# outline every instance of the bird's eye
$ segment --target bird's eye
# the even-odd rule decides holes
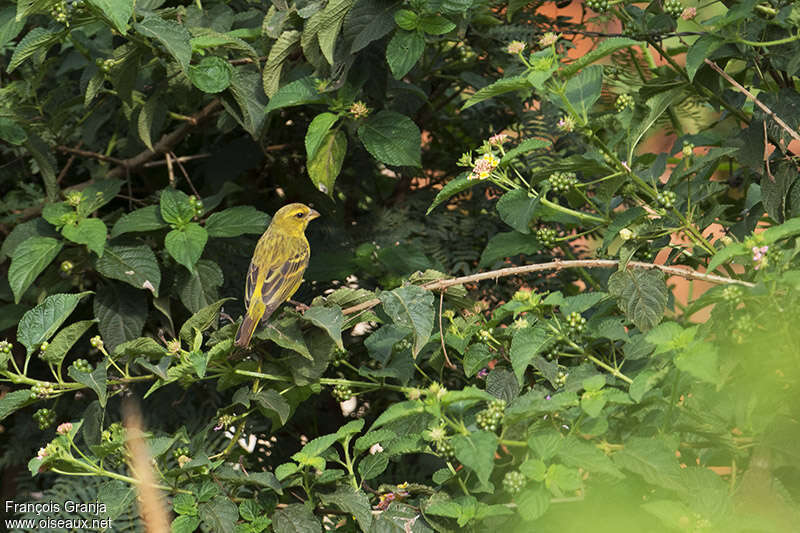
[[[303,218],[304,214],[302,212],[298,212],[295,216],[298,218]]]

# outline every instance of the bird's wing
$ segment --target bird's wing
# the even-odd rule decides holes
[[[294,242],[289,238],[275,236],[270,239],[265,239],[263,246],[259,243],[247,276],[245,300],[247,307],[253,298],[259,298],[266,308],[261,321],[265,322],[278,306],[292,296],[302,281],[302,277],[309,260],[309,247],[306,241]]]

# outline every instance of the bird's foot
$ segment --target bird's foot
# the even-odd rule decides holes
[[[302,313],[303,313],[309,309],[311,308],[307,305],[290,299],[287,302],[294,306],[295,310],[296,311]]]

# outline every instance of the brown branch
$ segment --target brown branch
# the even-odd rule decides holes
[[[182,163],[187,162],[198,159],[202,159],[206,158],[211,157],[212,154],[208,153],[202,153],[200,154],[177,157],[172,156],[173,162],[178,163]],[[158,166],[162,166],[166,164],[166,161],[162,160],[157,160],[148,162],[143,165],[144,168],[148,168]]]
[[[102,161],[119,165],[124,164],[124,160],[104,155],[100,153],[59,145],[55,148],[62,152],[99,160]]]
[[[452,286],[461,285],[485,280],[531,273],[569,268],[614,268],[619,266],[620,260],[606,260],[594,259],[592,260],[556,260],[552,262],[505,268],[461,277],[434,281],[420,285],[421,288],[428,290],[442,290]],[[755,284],[745,281],[699,272],[686,268],[633,261],[629,261],[626,266],[647,269],[658,269],[668,274],[682,277],[688,279],[706,281],[719,284],[736,284],[752,288]],[[375,298],[342,310],[343,314],[348,315],[372,308],[380,304],[380,300]]]
[[[456,369],[457,368],[450,360],[448,356],[445,343],[445,339],[443,331],[442,320],[443,298],[446,291],[442,290],[440,293],[439,312],[439,325],[441,344],[444,358],[447,366],[452,369]]]

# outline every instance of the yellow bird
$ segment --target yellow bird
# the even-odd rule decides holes
[[[258,242],[250,264],[246,281],[245,296],[246,313],[235,337],[235,346],[247,347],[258,323],[265,323],[274,311],[294,294],[301,284],[304,272],[309,262],[310,248],[304,232],[309,222],[320,216],[318,212],[301,203],[293,203],[283,207],[276,212],[269,226]]]

